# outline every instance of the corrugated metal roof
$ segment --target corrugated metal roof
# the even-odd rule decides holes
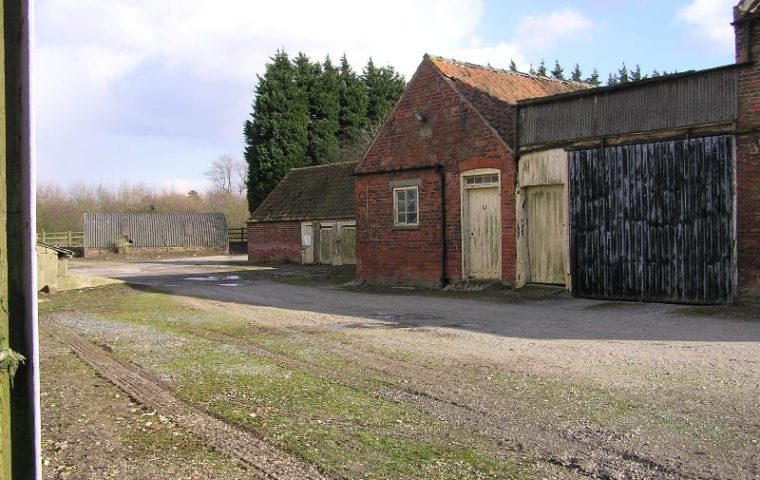
[[[585,91],[521,102],[518,107],[518,131],[520,147],[561,143],[568,141],[724,123],[737,119],[736,84],[736,65],[730,65],[702,71],[662,77],[611,87],[603,87]]]
[[[218,247],[227,248],[227,226],[224,214],[220,213],[84,213],[85,248],[111,248],[126,238],[133,247]]]
[[[512,143],[512,137],[510,116],[514,114],[513,108],[520,100],[535,98],[587,89],[592,86],[588,84],[561,80],[486,67],[428,55],[427,57],[443,75],[450,79],[458,89],[508,143]]]
[[[352,175],[358,161],[291,169],[253,214],[250,221],[259,222],[302,221],[355,218],[354,198],[354,179]]]

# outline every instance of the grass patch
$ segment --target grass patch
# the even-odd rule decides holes
[[[300,345],[279,332],[260,330],[241,319],[214,312],[202,311],[182,304],[170,295],[141,291],[121,284],[96,289],[55,294],[41,308],[42,316],[68,312],[90,314],[92,323],[100,320],[132,325],[183,338],[176,348],[163,348],[155,342],[155,352],[144,352],[145,345],[130,347],[129,343],[114,338],[111,342],[120,345],[114,353],[139,352],[146,357],[132,357],[144,368],[173,379],[178,395],[229,421],[260,432],[286,449],[334,474],[349,478],[388,479],[437,478],[442,479],[483,478],[487,479],[532,478],[530,465],[505,458],[495,440],[440,421],[410,406],[387,401],[366,390],[337,384],[296,369],[285,368],[267,360],[244,353],[243,344],[261,345],[291,357],[341,368],[340,359],[312,347]],[[123,440],[139,451],[154,449],[169,450],[181,456],[194,450],[193,439],[177,439],[169,427],[156,431],[127,433]],[[235,336],[236,342],[232,347],[203,334],[210,331]],[[368,385],[386,384],[389,380],[375,376],[359,379],[357,384]]]

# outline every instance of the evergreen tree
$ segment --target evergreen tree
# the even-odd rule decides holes
[[[559,60],[555,60],[555,64],[553,69],[551,72],[551,77],[555,79],[562,80],[564,80],[564,70],[560,65],[558,61]]]
[[[637,64],[634,70],[631,71],[630,76],[631,81],[638,81],[642,80],[646,78],[646,77],[647,76],[642,74],[640,66]]]
[[[546,77],[548,73],[546,68],[544,59],[541,59],[541,61],[537,70],[536,69],[536,73],[539,77],[540,76]]]
[[[308,99],[303,89],[298,86],[294,80],[294,69],[286,52],[278,50],[266,67],[265,76],[259,76],[253,110],[244,126],[245,148],[245,156],[249,171],[247,183],[248,201],[249,210],[254,211],[290,168],[308,165],[308,136],[309,116]]]
[[[515,61],[512,59],[510,59],[509,70],[512,72],[516,72],[518,71],[517,68]]]
[[[349,64],[344,53],[341,59],[339,74],[339,90],[340,112],[338,136],[342,149],[359,141],[366,129],[368,121],[367,114],[368,98],[366,86],[355,73]]]
[[[576,63],[572,72],[571,73],[570,80],[574,81],[575,82],[582,82],[583,80],[582,73],[578,63]]]
[[[655,68],[652,72],[650,76],[652,78],[656,78],[661,76],[662,74]]]
[[[309,109],[311,121],[309,127],[309,146],[308,151],[311,165],[318,165],[332,162],[336,157],[340,147],[338,136],[340,125],[340,79],[338,69],[333,66],[328,55],[322,65],[315,63],[311,65],[311,87],[309,91]]]
[[[536,75],[536,71],[534,67],[531,62],[529,69],[529,74],[532,75]]]
[[[610,73],[608,76],[607,85],[610,86],[615,85],[619,83],[617,77]]]
[[[400,96],[405,87],[405,82],[402,76],[397,73],[393,67],[387,66],[377,68],[370,57],[363,73],[363,79],[367,89],[368,96],[367,117],[370,126],[375,126],[382,123]]]
[[[623,63],[621,68],[618,70],[617,79],[618,83],[627,83],[631,81],[626,65]]]
[[[601,84],[600,76],[598,70],[594,67],[592,74],[584,80],[585,82],[593,85],[596,87],[600,86]]]

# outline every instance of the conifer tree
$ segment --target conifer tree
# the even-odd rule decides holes
[[[344,53],[341,59],[339,74],[339,91],[340,109],[339,128],[338,135],[340,143],[343,148],[356,143],[362,136],[367,126],[368,121],[367,114],[368,95],[365,86],[361,80],[355,73],[349,64]]]
[[[340,146],[338,138],[340,123],[340,81],[338,69],[333,66],[328,55],[322,65],[315,63],[311,65],[311,87],[309,93],[309,110],[310,114],[309,137],[309,146],[308,151],[311,165],[318,165],[331,162],[336,158]]]
[[[377,68],[371,58],[370,58],[364,70],[363,79],[367,89],[368,97],[367,117],[370,126],[376,126],[382,123],[387,115],[395,104],[405,87],[405,82],[402,76],[395,72],[394,68],[390,66],[385,66]]]
[[[512,59],[510,59],[509,70],[509,71],[513,72],[517,72],[518,71],[517,68],[515,61]]]
[[[598,70],[594,67],[592,74],[587,78],[584,81],[597,87],[602,84],[601,83],[600,76]]]
[[[527,72],[531,75],[536,75],[536,71],[534,67],[531,62],[529,69],[529,72]]]
[[[615,85],[619,83],[617,77],[611,73],[608,75],[607,84],[609,86]]]
[[[247,185],[249,210],[253,212],[290,168],[309,165],[307,152],[309,117],[308,99],[305,92],[293,81],[294,69],[286,52],[278,50],[267,66],[263,76],[259,76],[253,110],[244,126],[245,148],[245,156],[249,171]]]
[[[548,73],[546,68],[544,59],[541,59],[541,61],[538,68],[537,67],[536,73],[539,77],[540,76],[546,77]]]
[[[626,83],[630,82],[630,78],[627,67],[626,66],[624,62],[621,67],[618,71],[617,78],[617,82],[620,83]]]
[[[553,69],[551,72],[551,77],[555,79],[564,80],[564,70],[560,65],[558,61],[559,60],[555,60],[555,64]]]
[[[578,63],[576,63],[572,72],[571,73],[570,80],[574,81],[575,82],[582,82],[583,80],[582,73]]]
[[[639,81],[646,78],[646,77],[647,76],[642,74],[640,66],[637,63],[636,68],[631,71],[630,76],[631,81]]]

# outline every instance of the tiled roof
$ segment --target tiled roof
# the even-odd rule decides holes
[[[354,179],[352,174],[358,162],[347,162],[317,166],[291,169],[253,214],[250,221],[259,222],[299,221],[354,218]]]
[[[511,132],[510,111],[520,100],[542,97],[590,88],[589,84],[559,80],[516,72],[501,70],[427,55],[428,58],[444,76],[450,79],[458,89],[473,105],[502,137],[510,143]]]

